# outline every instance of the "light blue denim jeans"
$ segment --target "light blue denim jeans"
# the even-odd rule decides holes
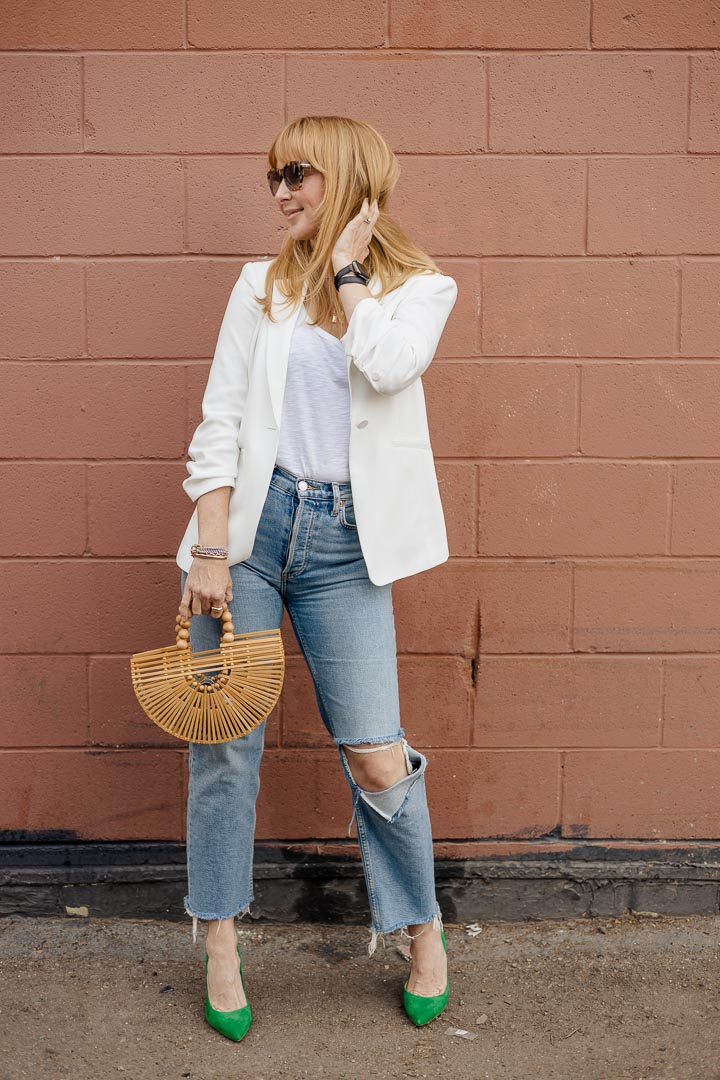
[[[407,925],[430,923],[439,928],[443,923],[435,892],[433,847],[424,776],[428,758],[408,745],[400,720],[395,629],[391,583],[379,587],[370,581],[358,538],[350,483],[300,477],[275,465],[250,558],[230,567],[234,596],[229,605],[236,634],[280,627],[285,605],[314,683],[319,714],[337,747],[354,805],[348,835],[354,818],[371,912],[369,955],[373,955],[379,936],[399,930],[408,938]],[[253,899],[253,853],[259,774],[266,720],[244,737],[217,744],[189,743],[189,779],[187,813],[188,894],[184,899],[185,912],[193,917],[193,937],[196,941],[197,920],[220,920],[247,913]],[[408,774],[383,791],[368,791],[355,783],[344,747],[360,743],[397,745],[403,752]],[[192,615],[189,638],[194,651],[219,647],[221,620],[205,614]],[[181,596],[189,575],[181,570]]]

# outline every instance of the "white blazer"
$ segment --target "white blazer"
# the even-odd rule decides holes
[[[379,300],[373,296],[362,299],[353,310],[345,335],[340,339],[346,351],[351,402],[349,466],[358,538],[371,582],[379,586],[440,564],[449,558],[447,535],[430,440],[421,376],[431,363],[458,291],[453,277],[429,271],[414,276]],[[243,561],[250,557],[276,458],[291,334],[300,310],[278,309],[284,298],[276,283],[273,292],[273,315],[280,320],[272,324],[251,295],[265,295],[265,277],[272,260],[246,262],[228,300],[202,402],[202,417],[189,446],[188,477],[181,484],[192,501],[216,487],[229,486],[228,565]],[[197,506],[188,524],[175,559],[186,572],[192,565],[190,546],[198,541]],[[375,276],[367,283],[371,293],[378,294],[381,287]]]

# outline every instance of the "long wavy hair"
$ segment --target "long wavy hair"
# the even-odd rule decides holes
[[[273,321],[271,306],[273,286],[276,281],[288,303],[295,307],[301,301],[303,284],[309,285],[304,303],[311,304],[318,323],[329,322],[334,314],[339,328],[346,327],[345,313],[333,280],[332,252],[339,236],[351,218],[359,213],[365,196],[371,204],[377,198],[379,213],[369,245],[369,255],[362,261],[369,274],[377,277],[380,285],[379,298],[418,272],[442,272],[431,257],[410,239],[385,208],[400,176],[401,165],[378,131],[366,122],[343,116],[304,116],[289,122],[277,135],[268,152],[269,167],[278,168],[292,160],[307,161],[323,174],[325,182],[324,196],[318,207],[319,226],[313,238],[296,240],[288,233],[267,272],[265,297],[255,297],[266,315]]]

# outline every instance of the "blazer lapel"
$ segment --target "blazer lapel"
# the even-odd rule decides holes
[[[266,345],[267,359],[266,370],[275,425],[279,428],[281,419],[282,404],[292,332],[300,314],[301,307],[299,304],[296,310],[292,311],[276,281],[273,286],[272,308],[273,316],[277,321],[266,320],[266,330],[267,334]],[[303,283],[302,295],[303,302],[307,291],[307,284]],[[281,308],[284,301],[286,306]]]

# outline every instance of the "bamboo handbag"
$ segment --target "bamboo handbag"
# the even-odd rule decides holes
[[[132,684],[139,703],[149,718],[166,732],[180,739],[200,743],[221,743],[247,735],[269,715],[277,701],[282,687],[285,668],[284,650],[279,629],[250,632],[236,635],[229,608],[225,602],[222,613],[222,633],[219,648],[193,652],[189,634],[190,620],[183,621],[179,611],[176,617],[176,645],[133,654],[130,659]]]

